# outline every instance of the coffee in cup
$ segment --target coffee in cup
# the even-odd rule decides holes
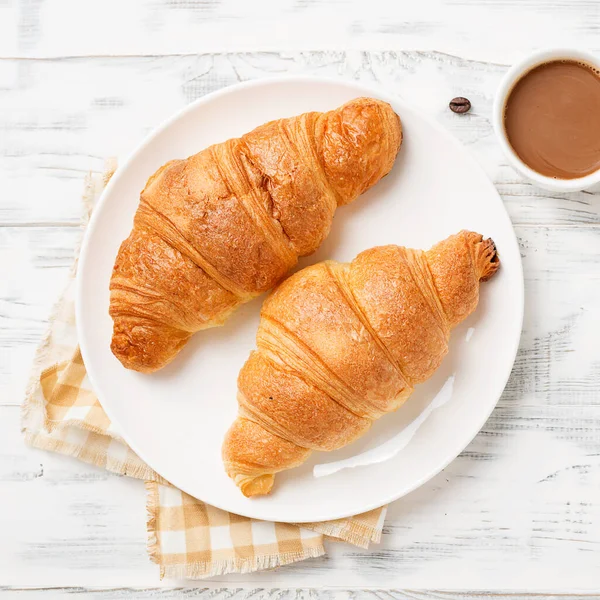
[[[568,180],[584,177],[600,170],[600,73],[596,67],[585,62],[573,60],[552,60],[536,66],[522,75],[509,92],[504,103],[503,122],[506,138],[515,154],[532,170],[546,177]]]

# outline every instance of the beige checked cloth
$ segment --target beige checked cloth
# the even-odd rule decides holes
[[[37,352],[23,407],[23,430],[27,443],[35,447],[76,457],[84,461],[113,472],[146,480],[148,551],[151,559],[160,566],[160,576],[172,578],[202,578],[225,573],[248,572],[276,567],[325,554],[324,538],[338,539],[366,548],[370,542],[380,541],[386,507],[347,519],[320,523],[297,525],[259,521],[228,513],[197,500],[171,486],[139,458],[126,444],[108,418],[91,388],[78,346],[74,305],[75,260],[67,288],[56,305],[50,319],[50,327]],[[103,177],[88,177],[84,192],[85,226],[95,202],[116,167],[113,160]]]

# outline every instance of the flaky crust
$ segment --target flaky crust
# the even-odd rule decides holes
[[[437,244],[427,252],[391,245],[365,250],[349,264],[327,261],[304,269],[283,282],[264,302],[257,337],[257,350],[252,352],[240,373],[238,381],[239,415],[227,434],[223,446],[223,458],[226,470],[247,497],[271,491],[275,473],[297,466],[306,460],[312,450],[334,450],[350,443],[365,433],[375,419],[395,410],[410,396],[415,385],[426,381],[438,367],[446,353],[451,329],[476,309],[479,295],[479,282],[489,279],[499,267],[495,244],[474,232],[463,231]]]
[[[132,231],[119,250],[110,285],[110,313],[115,323],[111,349],[125,367],[145,372],[155,371],[171,361],[195,331],[222,324],[237,306],[270,289],[296,264],[298,257],[313,253],[328,234],[336,207],[350,202],[390,171],[401,143],[402,133],[399,119],[388,103],[361,97],[327,113],[309,113],[268,123],[241,137],[217,144],[185,160],[170,161],[153,175],[142,192]]]

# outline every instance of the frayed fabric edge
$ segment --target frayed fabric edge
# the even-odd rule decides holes
[[[198,562],[185,565],[161,565],[160,570],[161,579],[203,579],[216,576],[235,573],[242,574],[250,573],[262,570],[272,569],[311,558],[319,557],[326,554],[325,546],[321,543],[317,546],[307,548],[301,552],[255,557],[251,559],[231,559],[212,562]]]
[[[151,562],[160,565],[160,557],[157,518],[159,507],[159,497],[158,486],[157,482],[145,481],[146,497],[146,508],[147,552]],[[161,571],[162,574],[162,566]]]
[[[379,543],[381,540],[382,532],[381,528],[379,528],[350,521],[343,525],[332,524],[327,522],[306,524],[300,525],[315,532],[320,533],[337,542],[346,542],[364,549],[368,549],[371,543]],[[383,510],[387,509],[384,506]]]
[[[161,564],[159,510],[159,490],[157,482],[145,481],[147,517],[146,521],[147,537],[147,551],[151,561],[160,566],[160,579],[202,579],[220,575],[235,573],[243,574],[268,569],[272,569],[310,558],[320,557],[327,554],[322,539],[313,546],[306,547],[300,552],[292,552],[247,558],[237,558],[215,561],[195,562],[187,564],[169,565]]]
[[[62,440],[50,437],[42,433],[37,433],[25,432],[25,441],[27,445],[40,449],[58,453],[64,455],[74,457],[87,463],[107,470],[114,473],[131,477],[136,479],[151,480],[157,475],[150,468],[145,465],[134,464],[130,461],[117,461],[108,457],[102,452],[92,452],[81,446],[72,445]],[[167,483],[162,477],[157,483]]]

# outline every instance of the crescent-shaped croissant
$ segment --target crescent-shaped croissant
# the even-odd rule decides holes
[[[119,250],[110,284],[110,314],[115,321],[111,349],[126,368],[152,373],[170,362],[196,331],[222,324],[237,306],[272,288],[296,263],[299,257],[313,253],[328,234],[336,208],[355,199],[391,170],[402,140],[400,120],[388,103],[361,97],[327,113],[314,112],[268,123],[241,137],[215,145],[187,159],[168,162],[151,177],[143,190],[131,233]]]
[[[257,337],[257,346],[241,370],[238,381],[239,415],[227,433],[223,447],[223,459],[227,473],[247,496],[270,493],[275,473],[298,466],[308,458],[312,450],[329,451],[345,446],[364,434],[375,420],[401,406],[411,394],[415,385],[424,382],[437,368],[447,352],[450,330],[476,309],[479,296],[479,282],[489,279],[498,268],[499,262],[493,241],[473,232],[463,231],[439,243],[426,252],[392,245],[373,248],[361,253],[350,264],[326,261],[304,269],[283,282],[264,302]]]

